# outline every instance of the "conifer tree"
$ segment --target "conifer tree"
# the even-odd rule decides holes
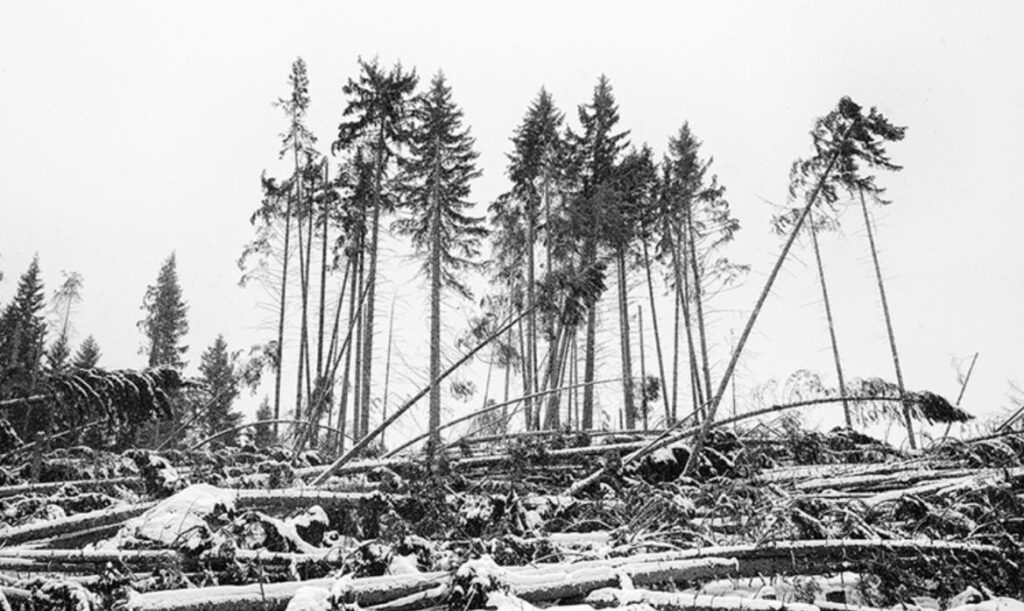
[[[4,398],[31,394],[35,389],[39,377],[47,328],[42,311],[45,305],[44,291],[38,263],[38,257],[34,257],[27,270],[20,278],[14,297],[0,315],[0,398]],[[52,410],[38,409],[31,405],[20,414],[20,422],[14,426],[21,439],[29,439],[48,426],[52,418]]]
[[[81,344],[72,361],[72,368],[91,369],[97,367],[101,354],[99,344],[91,334]]]
[[[359,59],[360,74],[357,80],[350,79],[342,90],[350,98],[342,115],[348,119],[339,125],[338,137],[333,146],[333,150],[347,149],[364,142],[372,152],[374,181],[372,198],[368,212],[369,243],[364,245],[364,254],[369,255],[366,279],[368,285],[361,332],[361,344],[353,347],[362,352],[357,359],[362,369],[356,376],[356,394],[359,398],[354,413],[355,428],[353,432],[356,440],[368,431],[373,355],[374,325],[376,295],[379,228],[381,215],[390,204],[385,192],[385,185],[390,169],[400,157],[400,148],[409,138],[409,123],[411,102],[418,80],[415,70],[406,72],[399,63],[389,70],[382,68],[375,59],[369,62]],[[364,269],[361,261],[358,269]]]
[[[415,249],[424,259],[424,268],[430,280],[431,294],[430,370],[429,378],[432,382],[440,377],[441,328],[440,305],[442,287],[452,289],[458,294],[469,297],[469,290],[458,274],[476,264],[474,260],[479,254],[480,242],[488,234],[480,219],[466,214],[473,206],[467,199],[470,194],[470,181],[481,175],[475,164],[478,154],[473,150],[474,140],[462,123],[463,113],[453,101],[451,90],[440,72],[431,82],[430,90],[421,97],[414,110],[415,128],[410,145],[410,155],[406,165],[406,190],[402,203],[407,215],[395,222],[395,228],[402,234],[409,236]],[[431,435],[430,451],[438,448],[441,410],[439,385],[433,384],[430,390],[429,420]]]
[[[628,132],[615,132],[619,119],[618,109],[609,80],[603,74],[595,87],[591,102],[577,108],[582,131],[579,135],[569,134],[572,151],[571,163],[579,184],[578,192],[570,205],[570,216],[577,233],[575,238],[582,246],[582,264],[585,269],[599,261],[599,244],[606,227],[605,208],[613,195],[616,170],[620,155],[625,148]],[[592,428],[593,424],[596,333],[596,309],[588,311],[584,362],[584,391],[582,425],[584,429]]]
[[[71,352],[68,337],[61,333],[46,352],[46,363],[49,370],[54,372],[64,370],[68,364],[68,360],[71,356]]]
[[[276,444],[276,439],[273,426],[268,424],[257,424],[254,428],[254,434],[253,443],[259,448],[267,448]],[[257,410],[256,415],[257,422],[273,419],[273,411],[268,398],[264,398]]]
[[[47,326],[42,313],[45,303],[44,290],[38,262],[38,257],[34,257],[25,273],[20,278],[14,297],[0,316],[0,371],[7,369],[7,381],[18,380],[23,384],[37,373],[40,366]]]
[[[74,308],[81,300],[82,277],[76,272],[62,272],[63,278],[61,285],[55,292],[51,304],[55,314],[59,317],[59,333],[47,353],[48,366],[51,370],[58,371],[65,367],[71,354],[70,344],[71,318]]]
[[[564,116],[555,108],[552,96],[542,88],[512,138],[513,150],[509,157],[508,175],[512,182],[512,188],[508,194],[498,200],[521,209],[515,218],[524,224],[525,245],[519,249],[527,259],[521,262],[525,270],[525,308],[530,311],[527,322],[524,380],[528,396],[538,392],[538,371],[536,314],[533,307],[536,302],[536,277],[535,246],[538,242],[538,226],[543,225],[546,230],[547,256],[544,268],[550,273],[552,266],[551,205],[558,178],[557,161],[564,147],[560,134]],[[529,428],[536,427],[540,419],[540,409],[534,412],[531,397],[523,401]],[[555,354],[556,330],[549,328],[546,333],[549,339],[549,355]],[[556,362],[549,358],[549,372]]]
[[[187,317],[188,308],[183,299],[176,268],[176,255],[172,252],[162,266],[155,284],[148,287],[144,297],[142,308],[146,316],[137,324],[147,340],[143,350],[147,357],[147,363],[149,367],[165,365],[180,369],[186,366],[182,358],[187,350],[187,346],[182,346],[181,341],[188,331],[189,327]]]
[[[630,341],[629,310],[627,297],[628,281],[628,268],[633,246],[640,232],[642,217],[654,196],[657,173],[650,148],[645,146],[638,150],[631,150],[618,166],[615,191],[605,213],[607,227],[602,238],[614,255],[618,279],[618,305],[620,320],[620,343],[623,386],[623,401],[626,429],[636,428],[637,415]]]
[[[208,436],[237,425],[241,421],[242,415],[233,409],[233,404],[239,394],[239,377],[235,367],[236,357],[229,352],[227,344],[222,335],[218,335],[213,344],[202,354],[199,368],[203,385],[205,386],[208,398],[205,403],[206,411],[201,417],[204,429],[204,435]],[[220,439],[227,445],[234,445],[236,440],[236,432]]]

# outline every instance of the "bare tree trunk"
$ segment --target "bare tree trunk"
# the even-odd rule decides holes
[[[536,377],[538,370],[537,358],[536,315],[534,310],[535,298],[535,268],[534,245],[536,237],[535,215],[533,209],[527,208],[527,241],[526,246],[527,258],[526,281],[526,306],[530,313],[527,319],[526,352],[526,361],[524,373],[524,380],[526,387],[526,395],[530,396],[538,390]],[[528,399],[527,411],[535,414],[536,420],[540,421],[540,405],[534,411],[532,399]],[[533,421],[528,421],[528,429],[535,428]]]
[[[441,328],[440,313],[441,271],[441,246],[440,242],[441,208],[437,193],[435,180],[432,195],[430,272],[431,290],[430,305],[431,309],[430,322],[430,366],[429,379],[432,380],[429,393],[429,425],[430,437],[427,449],[429,459],[433,460],[435,452],[440,448],[441,398],[439,379],[440,375]],[[439,159],[435,159],[435,170],[436,172]]]
[[[704,400],[697,368],[697,357],[693,339],[692,323],[689,306],[690,295],[689,290],[689,279],[690,275],[686,267],[685,262],[680,259],[685,257],[685,252],[681,255],[674,245],[673,250],[673,260],[676,278],[676,283],[679,290],[678,295],[683,316],[689,358],[688,365],[690,376],[690,385],[693,408],[698,417],[702,417]],[[674,233],[676,237],[676,244],[685,244],[681,228],[677,226]]]
[[[341,348],[345,354],[344,376],[342,382],[342,387],[339,405],[338,427],[342,432],[339,442],[339,451],[344,452],[344,434],[347,422],[347,410],[350,381],[353,344],[350,344]],[[349,266],[352,271],[349,305],[349,326],[353,325],[353,317],[357,316],[355,303],[356,297],[358,272],[357,255],[350,258]],[[355,428],[353,426],[353,438],[357,438]],[[344,299],[344,290],[340,298]],[[359,346],[357,341],[355,346]]]
[[[555,389],[559,384],[561,370],[560,366],[563,356],[563,346],[568,346],[569,329],[561,325],[551,344],[554,351],[549,351],[548,358],[548,367],[543,390]],[[548,430],[555,430],[561,426],[560,409],[560,393],[554,393],[549,396],[546,409],[544,428]]]
[[[575,413],[575,422],[578,429],[581,429],[581,415],[579,391],[579,383],[578,332],[574,329],[572,350],[573,380],[574,386],[572,390],[572,394]]]
[[[692,211],[688,206],[686,223],[688,238],[685,243],[689,244],[690,255],[689,260],[694,282],[693,287],[694,302],[696,306],[697,322],[701,353],[701,360],[704,378],[705,397],[712,396],[709,356],[707,345],[705,321],[703,311],[703,305],[702,284],[695,244],[696,236],[692,218]]]
[[[348,285],[348,281],[351,270],[351,261],[347,260],[345,265],[345,269],[336,303],[331,338],[326,359],[328,366],[335,361],[338,349],[338,342],[340,329],[341,311],[343,306]],[[329,409],[327,425],[331,427],[333,416],[333,409]],[[331,386],[330,388],[332,395],[334,390],[334,380],[330,381]],[[344,374],[347,378],[348,372],[347,367]],[[328,447],[333,447],[333,444],[327,444]]]
[[[356,440],[360,440],[363,434],[361,412],[362,380],[363,370],[362,366],[363,354],[363,336],[365,332],[366,312],[357,307],[356,312],[358,319],[356,330],[356,342],[352,349],[355,354],[354,359],[352,417],[352,437]],[[365,279],[365,251],[363,247],[365,243],[361,240],[361,247],[358,257],[358,261],[357,290],[359,295],[363,294]]]
[[[588,383],[594,381],[595,371],[596,310],[597,304],[596,302],[588,309],[587,322],[587,332],[585,344],[584,367],[584,382]],[[593,385],[588,385],[584,388],[583,397],[582,430],[589,430],[593,428],[594,408],[594,390]],[[586,248],[586,253],[584,257],[584,268],[592,264],[596,258],[596,245],[591,242]]]
[[[301,216],[297,222],[299,253],[301,312],[300,331],[300,339],[298,359],[298,368],[296,389],[295,420],[302,420],[302,408],[304,392],[303,385],[306,361],[308,334],[307,320],[308,308],[308,260],[303,232]],[[298,167],[297,152],[296,153],[296,199],[300,216],[303,211],[301,188],[304,176]],[[311,215],[311,211],[306,210],[307,215]]]
[[[892,324],[891,318],[886,295],[870,218],[862,188],[859,193],[867,233],[878,286],[881,303],[882,307],[898,385],[902,396],[906,391]],[[917,445],[914,434],[909,405],[904,400],[904,416],[908,437],[908,441],[911,449],[916,449]]]
[[[518,327],[519,361],[521,373],[522,391],[524,396],[529,394],[527,363],[523,325],[519,323]],[[533,426],[533,413],[532,404],[528,405],[524,405],[524,430],[530,430]]]
[[[274,418],[279,420],[280,414],[283,362],[284,327],[285,319],[288,276],[288,265],[290,258],[290,242],[292,207],[292,202],[290,197],[286,206],[285,219],[286,218],[279,307],[277,343],[275,353],[275,359]],[[274,424],[274,437],[277,438],[279,433],[277,424]]]
[[[386,354],[384,388],[382,404],[382,419],[386,419],[387,415],[387,410],[391,363],[391,356],[393,340],[393,328],[395,305],[397,295],[393,295],[389,319],[389,327]],[[381,445],[385,447],[385,431],[381,432]]]
[[[618,293],[620,328],[621,365],[622,372],[623,404],[625,419],[625,427],[631,430],[635,428],[636,418],[634,399],[631,355],[630,344],[630,334],[626,283],[625,260],[624,248],[619,247],[616,258],[618,281]]]
[[[972,360],[966,375],[962,383],[955,405],[955,407],[959,407],[970,379],[979,354],[977,351],[972,359]],[[948,436],[953,424],[952,422],[948,423],[940,442],[944,441]],[[1007,426],[1004,424],[997,427],[996,432],[998,432]]]
[[[674,290],[673,309],[673,352],[672,373],[671,422],[675,423],[677,418],[679,369],[679,337],[680,333],[681,289],[677,282]]]
[[[384,158],[384,137],[383,124],[378,130],[376,153],[374,197],[371,218],[370,264],[367,277],[369,283],[365,321],[362,331],[362,355],[361,359],[362,375],[358,397],[360,401],[358,410],[360,426],[360,434],[365,434],[368,430],[372,376],[375,302],[375,294],[377,275],[379,229],[380,214],[382,205],[382,181]]]
[[[317,385],[323,374],[323,360],[326,290],[328,235],[329,230],[327,204],[328,200],[329,171],[326,159],[324,165],[324,184],[323,205],[321,210],[322,222],[321,268],[320,283],[318,335],[316,373]]]
[[[824,302],[834,361],[836,369],[839,387],[841,396],[846,397],[847,395],[844,376],[838,347],[829,295],[826,282],[817,234],[817,230],[814,220],[814,214],[812,210],[808,226],[812,239],[813,249],[816,261],[822,294]],[[844,398],[843,406],[846,427],[852,427],[851,413],[848,402]]]
[[[647,383],[645,363],[644,344],[644,338],[642,309],[639,304],[637,307],[638,323],[638,330],[641,372],[640,381],[640,402],[642,413],[644,430],[647,431],[649,427],[649,408],[647,400]]]
[[[642,240],[644,264],[648,289],[650,309],[660,378],[659,381],[660,396],[664,406],[666,424],[671,424],[672,418],[666,385],[666,380],[664,362],[657,317],[651,270],[651,264],[648,251],[648,246],[646,240]]]

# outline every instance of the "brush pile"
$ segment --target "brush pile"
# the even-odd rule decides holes
[[[419,454],[347,463],[320,487],[307,483],[326,469],[321,456],[247,447],[207,452],[153,452],[134,450],[117,455],[79,447],[48,453],[22,463],[10,457],[0,474],[0,609],[128,609],[142,611],[268,609],[317,610],[366,608],[399,611],[444,607],[455,609],[558,607],[575,611],[619,607],[640,611],[682,608],[823,611],[847,608],[989,609],[1019,607],[1024,596],[1024,435],[1011,433],[969,442],[950,441],[909,455],[847,428],[821,433],[804,430],[786,416],[770,427],[714,432],[692,478],[682,475],[691,447],[682,439],[631,462],[622,459],[646,444],[655,433],[533,433],[457,443],[430,465]],[[602,475],[583,487],[575,486],[599,469]]]

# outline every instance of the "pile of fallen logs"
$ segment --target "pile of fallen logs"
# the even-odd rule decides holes
[[[692,476],[683,473],[690,455],[689,438],[677,432],[535,433],[468,440],[451,446],[430,463],[412,452],[329,465],[316,454],[256,449],[157,453],[135,450],[118,455],[71,449],[51,453],[34,465],[12,461],[2,466],[0,496],[0,609],[136,609],[140,610],[341,609],[355,605],[390,611],[407,611],[443,606],[460,609],[553,606],[574,611],[614,607],[633,609],[815,609],[1000,605],[1024,597],[1024,510],[1024,436],[1010,432],[969,442],[951,441],[909,454],[843,428],[824,434],[782,427],[786,436],[764,435],[765,428],[736,431],[723,426],[713,432]]]

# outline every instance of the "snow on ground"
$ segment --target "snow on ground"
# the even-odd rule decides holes
[[[194,484],[165,499],[142,515],[127,521],[117,535],[96,545],[98,549],[115,549],[132,539],[142,539],[163,544],[170,547],[178,543],[181,535],[192,529],[201,530],[207,523],[205,518],[217,511],[218,507],[222,510],[232,509],[234,505],[234,494],[208,484]]]

